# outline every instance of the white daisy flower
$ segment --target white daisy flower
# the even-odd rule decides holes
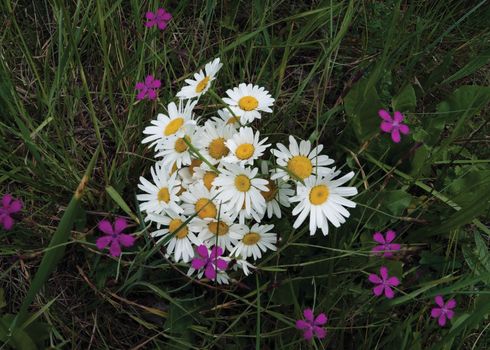
[[[251,274],[251,270],[256,268],[255,267],[255,266],[247,261],[246,259],[240,259],[238,257],[235,261],[235,263],[232,268],[235,272],[236,270],[237,272],[238,268],[242,269],[243,273],[247,276]]]
[[[229,149],[225,143],[233,136],[235,129],[229,125],[222,125],[208,120],[200,130],[198,141],[198,146],[203,157],[214,165],[220,162],[223,158],[229,154]]]
[[[243,206],[247,215],[252,215],[252,212],[255,212],[262,216],[265,211],[266,205],[265,200],[259,191],[268,191],[266,179],[255,178],[258,172],[258,168],[243,168],[235,164],[225,164],[218,177],[214,180],[213,184],[218,187],[219,193],[216,200],[223,203],[224,210],[229,213],[232,217],[236,217]]]
[[[304,180],[304,184],[297,183],[297,195],[289,199],[292,202],[300,202],[292,211],[293,215],[299,215],[292,226],[297,229],[305,220],[309,214],[310,220],[309,227],[310,235],[314,235],[317,229],[320,228],[325,236],[328,234],[328,222],[332,223],[336,228],[340,226],[350,214],[344,207],[354,208],[357,204],[343,197],[355,196],[358,192],[356,187],[341,187],[341,185],[347,182],[354,176],[354,172],[351,172],[338,179],[334,180],[341,172],[335,170],[324,176],[318,177],[312,176]]]
[[[259,139],[260,135],[259,130],[254,134],[253,129],[249,127],[241,127],[239,132],[233,135],[232,138],[226,141],[226,145],[230,151],[230,154],[222,160],[225,162],[232,163],[238,163],[242,166],[247,165],[252,165],[254,160],[262,156],[265,151],[271,144],[263,144],[267,141],[267,137],[261,140]]]
[[[228,104],[235,115],[240,116],[240,121],[243,125],[249,123],[256,119],[262,118],[260,112],[272,113],[272,109],[270,108],[273,104],[274,100],[271,96],[268,91],[263,88],[256,85],[242,83],[237,87],[225,91],[229,97],[223,98],[223,101]]]
[[[194,169],[193,178],[193,182],[202,182],[207,189],[210,190],[214,185],[213,183],[215,178],[219,175],[218,174],[209,168],[209,167],[206,163],[202,163],[199,167],[195,167]]]
[[[280,205],[286,207],[290,207],[290,203],[289,198],[294,195],[294,190],[292,189],[290,184],[282,180],[283,179],[271,180],[269,177],[267,186],[270,191],[264,192],[260,192],[265,199],[267,208],[267,217],[270,218],[274,215],[279,218],[281,218],[281,210]],[[266,161],[261,161],[261,171],[264,176],[269,176],[268,165]],[[274,173],[275,169],[270,172]]]
[[[157,146],[157,150],[159,151],[154,157],[163,157],[162,162],[163,166],[168,168],[175,164],[178,169],[191,164],[192,158],[190,150],[187,141],[191,144],[195,143],[195,136],[197,128],[193,127],[188,129],[186,134],[181,137],[173,137],[165,139],[162,143]]]
[[[234,115],[226,108],[217,111],[219,117],[215,117],[211,119],[213,121],[219,124],[223,125],[227,125],[231,126],[235,129],[237,129],[241,127],[241,123],[240,116]]]
[[[222,270],[218,270],[216,276],[216,282],[219,284],[224,284],[228,285],[230,281],[230,278],[226,271]],[[197,271],[191,265],[187,273],[187,276],[190,277]],[[202,279],[203,276],[206,270],[202,269],[198,271],[197,275],[196,275],[198,279]],[[224,261],[225,260],[227,259],[223,257]]]
[[[158,145],[168,138],[176,136],[182,137],[184,134],[187,126],[191,125],[195,125],[195,121],[192,120],[194,108],[198,101],[187,101],[184,107],[182,101],[179,101],[179,107],[173,102],[167,105],[168,116],[161,113],[157,115],[157,119],[150,121],[152,125],[145,128],[143,134],[150,135],[142,140],[142,144],[150,143],[150,147]]]
[[[219,246],[225,250],[231,251],[237,242],[237,240],[231,237],[231,234],[238,235],[247,230],[246,226],[235,223],[230,216],[222,213],[219,218],[203,218],[205,219],[195,218],[191,221],[190,225],[195,232],[199,232],[199,238],[209,247],[213,245]]]
[[[148,215],[151,221],[155,222],[160,225],[166,226],[166,228],[151,232],[150,235],[154,238],[158,238],[157,243],[165,239],[168,239],[165,244],[167,248],[167,253],[170,255],[174,254],[174,259],[177,263],[181,259],[185,262],[189,262],[194,256],[194,250],[193,245],[198,245],[202,244],[202,241],[198,239],[188,224],[185,224],[187,217],[178,215],[174,213],[170,212],[166,215],[160,215],[150,214]],[[171,238],[167,238],[169,235]]]
[[[175,173],[169,176],[165,168],[161,167],[161,164],[157,163],[155,166],[151,168],[152,183],[143,177],[140,177],[140,184],[137,185],[139,189],[146,193],[136,195],[138,201],[140,201],[140,210],[150,213],[160,214],[164,212],[172,211],[176,213],[182,213],[183,209],[178,205],[179,199],[178,194],[181,188],[181,183],[177,178],[177,174]]]
[[[199,73],[194,73],[194,79],[186,79],[185,81],[188,85],[184,86],[177,94],[177,98],[186,99],[199,98],[203,94],[207,92],[210,87],[212,81],[214,80],[217,73],[221,68],[223,64],[220,62],[220,58],[217,58],[212,61],[206,64],[204,70],[200,70]]]
[[[217,218],[219,207],[218,202],[215,198],[217,193],[215,188],[207,189],[203,183],[194,183],[188,187],[187,191],[181,195],[183,209],[185,214],[190,216],[197,213],[196,217],[203,219],[208,218]]]
[[[277,234],[269,232],[275,225],[260,225],[256,223],[252,227],[245,231],[245,234],[240,236],[235,234],[231,236],[239,240],[239,241],[230,255],[240,256],[246,259],[251,256],[256,260],[262,257],[262,252],[266,252],[268,249],[271,250],[276,251],[277,249],[275,245],[277,241]]]
[[[293,174],[299,179],[304,180],[313,174],[318,175],[324,175],[329,174],[332,170],[326,166],[334,163],[334,160],[330,159],[327,155],[320,155],[320,153],[323,149],[323,145],[319,145],[312,150],[310,141],[301,140],[299,145],[293,136],[289,135],[290,144],[289,149],[280,143],[276,144],[278,149],[272,149],[271,153],[277,157],[277,164],[282,167],[287,169],[288,171],[278,168],[272,176],[272,179],[276,179],[281,178],[286,181],[290,178],[289,173]]]

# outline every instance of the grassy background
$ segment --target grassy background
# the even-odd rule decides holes
[[[327,340],[312,344],[312,348],[362,349],[487,349],[490,345],[488,317],[490,266],[488,218],[489,138],[487,90],[466,91],[467,96],[483,95],[477,109],[460,117],[461,99],[452,92],[461,85],[489,86],[490,4],[486,1],[164,1],[0,1],[0,193],[12,192],[26,203],[21,222],[11,231],[0,233],[0,282],[5,295],[0,299],[2,313],[16,313],[43,254],[97,146],[102,150],[63,260],[36,299],[32,311],[40,310],[39,319],[50,325],[46,342],[54,348],[170,349],[297,349],[309,347],[293,327],[303,308],[313,306],[329,315]],[[281,238],[279,252],[268,254],[259,264],[259,272],[223,288],[183,277],[187,267],[169,263],[161,252],[151,250],[152,242],[143,234],[135,248],[116,261],[95,249],[96,223],[109,214],[125,215],[105,190],[111,185],[137,213],[135,193],[138,176],[146,174],[152,163],[152,153],[140,144],[143,129],[182,86],[183,79],[217,55],[224,61],[215,86],[219,94],[243,81],[265,86],[276,99],[275,113],[254,126],[277,143],[291,134],[323,143],[329,156],[357,172],[358,206],[346,224],[326,237],[309,237],[304,228],[293,232],[290,217],[274,223]],[[403,281],[395,299],[387,302],[372,297],[367,274],[379,268],[380,259],[369,257],[372,232],[392,228],[400,234],[403,250],[394,261],[384,262]],[[413,89],[417,105],[405,111],[413,134],[394,148],[386,135],[364,133],[364,112],[376,109],[373,100],[386,107],[409,84]],[[441,329],[428,317],[434,295],[455,296],[459,304],[452,328]],[[150,73],[162,80],[158,102],[135,102],[134,85]],[[165,32],[144,28],[144,12],[163,6],[175,16]],[[197,108],[204,117],[210,117],[214,102],[205,96]],[[135,224],[134,232],[145,232]]]

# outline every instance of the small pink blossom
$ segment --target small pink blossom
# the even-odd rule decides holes
[[[22,210],[23,205],[21,200],[15,200],[11,194],[5,194],[2,199],[2,204],[0,207],[0,223],[5,230],[10,230],[14,224],[14,220],[11,215],[16,213]]]
[[[197,252],[200,257],[195,257],[192,261],[192,266],[196,271],[204,267],[205,269],[205,275],[208,279],[213,280],[216,278],[216,270],[226,270],[228,266],[228,262],[223,259],[219,258],[223,253],[223,249],[216,246],[212,248],[210,253],[205,245],[201,245],[196,248]]]
[[[372,253],[378,254],[384,252],[382,255],[385,257],[390,257],[393,255],[393,251],[396,251],[400,249],[400,244],[391,243],[396,237],[396,233],[392,230],[388,230],[384,237],[380,232],[376,232],[373,236],[373,240],[381,244],[372,249]]]
[[[160,30],[164,30],[167,26],[168,22],[172,19],[172,15],[168,12],[166,12],[163,8],[159,8],[156,12],[150,12],[152,11],[147,12],[145,16],[147,20],[145,24],[146,27],[152,27],[156,25]]]
[[[373,288],[373,292],[375,296],[380,296],[384,292],[385,296],[391,300],[394,296],[394,292],[391,288],[397,286],[401,283],[396,277],[388,277],[388,271],[387,267],[383,266],[380,269],[380,276],[373,274],[369,274],[369,281],[378,285]]]
[[[409,133],[409,127],[405,124],[400,123],[404,120],[404,115],[399,112],[395,110],[393,120],[388,111],[382,109],[378,111],[378,115],[384,120],[381,123],[380,127],[383,132],[391,133],[392,140],[396,143],[400,143],[401,137],[400,132],[405,135]]]
[[[438,318],[438,324],[442,327],[444,327],[447,319],[452,319],[454,316],[454,312],[453,310],[456,306],[456,302],[453,298],[444,303],[443,296],[439,295],[435,297],[435,303],[440,307],[432,308],[431,313],[431,318]]]
[[[138,82],[135,87],[136,90],[140,90],[139,91],[136,97],[138,101],[147,98],[150,100],[155,100],[157,96],[157,90],[161,85],[161,81],[157,79],[155,79],[152,75],[148,75],[145,79],[145,81],[143,82]]]
[[[130,247],[135,243],[135,238],[131,235],[122,233],[122,231],[126,229],[128,225],[125,219],[121,218],[115,218],[114,226],[107,220],[103,220],[99,223],[98,227],[105,235],[98,238],[96,242],[97,248],[101,250],[110,245],[109,251],[111,256],[116,257],[121,254],[121,245],[125,247]]]
[[[304,339],[309,341],[315,336],[320,339],[323,339],[326,335],[326,331],[323,327],[328,321],[327,317],[324,313],[320,313],[315,319],[312,309],[304,309],[303,313],[305,320],[296,320],[296,328],[304,331]]]

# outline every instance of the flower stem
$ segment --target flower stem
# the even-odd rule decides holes
[[[186,144],[189,148],[191,152],[195,154],[198,158],[208,165],[212,170],[218,174],[220,173],[218,169],[212,164],[201,154],[197,148],[193,146],[189,140],[185,137],[183,139]]]

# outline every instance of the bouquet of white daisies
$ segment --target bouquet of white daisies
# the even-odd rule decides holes
[[[329,223],[338,228],[350,214],[345,207],[354,208],[356,204],[347,198],[358,193],[356,188],[342,186],[355,175],[351,172],[339,178],[340,172],[330,166],[335,162],[323,153],[323,145],[312,146],[310,142],[289,136],[289,146],[278,143],[273,147],[250,124],[261,118],[262,114],[273,113],[274,98],[263,87],[242,83],[226,92],[227,97],[220,99],[225,108],[216,111],[216,116],[204,119],[193,114],[199,98],[209,90],[221,66],[220,59],[216,58],[191,79],[184,80],[187,84],[176,94],[180,101],[168,103],[166,114],[160,113],[143,132],[147,136],[141,141],[154,149],[156,162],[151,171],[151,179],[141,177],[138,187],[143,192],[136,196],[146,220],[155,224],[151,236],[166,247],[166,254],[176,262],[190,263],[189,276],[196,272],[200,279],[203,275],[220,283],[229,283],[227,267],[249,274],[254,267],[250,260],[256,261],[269,250],[276,251],[278,237],[268,220],[275,216],[281,218],[283,208],[296,204],[291,214],[297,217],[292,227],[297,228],[309,217],[309,231],[312,236],[319,228],[327,236]],[[211,89],[209,93],[219,98]]]

